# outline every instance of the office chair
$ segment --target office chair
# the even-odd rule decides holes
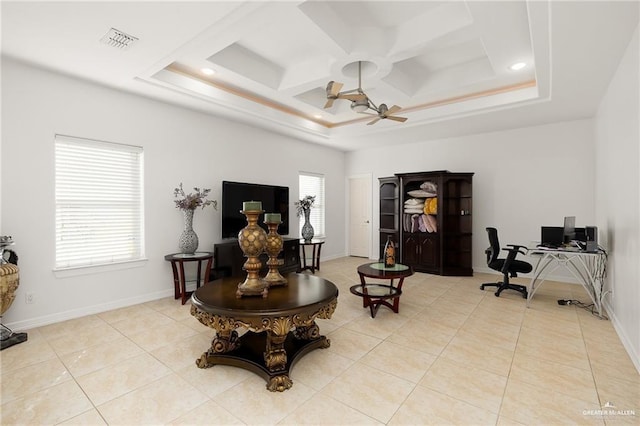
[[[527,273],[532,271],[532,265],[527,262],[515,259],[518,253],[525,255],[526,253],[520,249],[526,248],[524,246],[514,245],[507,245],[509,248],[502,249],[509,252],[506,258],[498,258],[501,248],[498,237],[497,228],[486,227],[490,244],[490,247],[485,250],[487,257],[487,265],[492,269],[503,273],[503,281],[495,283],[485,283],[480,286],[481,291],[486,287],[494,286],[498,288],[494,296],[499,297],[502,291],[508,289],[515,290],[521,292],[524,298],[528,297],[527,287],[523,285],[510,284],[509,277],[517,277],[517,273]]]

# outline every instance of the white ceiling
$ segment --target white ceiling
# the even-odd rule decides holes
[[[308,1],[110,2],[2,2],[2,54],[77,77],[195,109],[249,123],[347,151],[377,145],[424,140],[519,127],[592,116],[638,23],[638,2],[549,1]],[[357,61],[363,61],[362,88],[373,102],[403,107],[399,115],[409,118],[404,124],[385,119],[372,126],[365,124],[373,118],[352,112],[349,100],[336,100],[332,108],[324,109],[327,82],[333,80],[344,83],[343,91],[358,88]],[[140,39],[123,51],[99,42],[111,27]],[[509,65],[522,61],[528,65],[520,71],[510,71]],[[201,71],[205,66],[216,71],[213,76],[205,76]]]

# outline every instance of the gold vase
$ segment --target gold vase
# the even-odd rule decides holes
[[[16,264],[8,263],[4,260],[4,251],[7,246],[13,245],[12,237],[2,236],[0,239],[0,350],[3,350],[16,344],[27,341],[27,333],[15,333],[1,322],[2,317],[12,304],[15,299],[15,294],[19,284],[19,269]]]
[[[268,284],[258,276],[262,265],[259,256],[264,251],[267,241],[266,232],[257,224],[259,216],[265,211],[262,210],[242,210],[241,213],[245,215],[249,224],[238,233],[238,241],[241,249],[244,255],[247,259],[242,267],[247,273],[246,280],[239,284],[236,293],[236,297],[249,296],[261,296],[266,298],[268,293]]]
[[[0,309],[0,317],[4,315],[4,314],[12,304],[15,298],[15,293],[19,285],[19,270],[17,266],[9,263],[0,264],[0,296],[1,300]]]
[[[266,246],[265,251],[269,257],[267,264],[269,269],[267,274],[264,279],[269,287],[287,285],[287,279],[281,275],[278,269],[284,262],[283,260],[276,258],[283,249],[283,239],[277,232],[278,227],[281,222],[265,222],[269,231],[267,235]]]

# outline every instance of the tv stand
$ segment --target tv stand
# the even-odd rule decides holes
[[[210,281],[229,276],[240,277],[246,273],[242,268],[246,260],[241,250],[237,239],[226,239],[221,242],[214,245],[214,266],[210,274]],[[293,272],[297,272],[300,264],[299,251],[299,239],[283,237],[283,250],[279,255],[279,259],[284,259],[284,264],[278,268],[280,273],[284,275]],[[263,265],[260,275],[264,275],[268,269],[266,264],[268,257],[266,253],[259,255]]]

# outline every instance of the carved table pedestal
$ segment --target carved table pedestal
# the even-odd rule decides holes
[[[289,373],[296,360],[314,349],[329,347],[330,341],[319,333],[315,318],[329,319],[337,306],[338,289],[333,283],[316,276],[292,273],[287,276],[288,286],[270,288],[267,298],[256,297],[236,298],[236,292],[239,278],[230,277],[211,282],[196,290],[192,296],[191,314],[203,324],[215,330],[216,334],[211,346],[195,363],[201,368],[208,368],[217,364],[234,366],[247,369],[265,378],[269,391],[285,391],[293,385]],[[249,330],[239,336],[238,329]]]

